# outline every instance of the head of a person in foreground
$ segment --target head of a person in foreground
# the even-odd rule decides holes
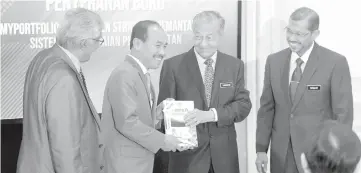
[[[313,145],[310,145],[310,148],[306,152],[301,154],[301,162],[305,173],[354,173],[361,156],[361,144],[360,140],[357,135],[352,129],[351,127],[334,121],[326,121],[321,127],[320,133],[316,135],[312,140]]]

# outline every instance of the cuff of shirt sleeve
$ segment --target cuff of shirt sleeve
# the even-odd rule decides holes
[[[217,112],[215,108],[211,108],[210,110],[214,113],[214,122],[217,122],[218,121],[218,117]]]

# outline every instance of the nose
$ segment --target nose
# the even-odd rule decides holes
[[[294,35],[296,34],[289,34],[287,37],[288,41],[291,41],[296,42],[297,40],[296,36]]]
[[[199,45],[203,48],[207,46],[207,41],[204,39],[202,39]]]

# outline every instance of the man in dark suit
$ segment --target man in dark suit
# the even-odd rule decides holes
[[[35,173],[99,173],[102,168],[101,163],[101,158],[99,146],[100,119],[89,96],[80,64],[89,61],[91,54],[97,50],[103,41],[102,34],[103,22],[99,15],[86,9],[79,8],[70,10],[65,14],[65,18],[59,27],[57,34],[57,40],[55,45],[51,48],[39,52],[30,64],[25,78],[23,112],[23,137],[18,160],[17,169],[17,173],[27,173],[31,172]]]
[[[351,127],[353,120],[353,103],[350,71],[345,57],[319,45],[314,40],[319,36],[319,17],[317,13],[310,8],[302,7],[293,12],[290,17],[288,26],[286,27],[287,39],[290,47],[270,55],[266,62],[263,91],[260,101],[261,106],[258,112],[257,122],[256,145],[257,156],[256,163],[259,172],[266,172],[267,164],[268,160],[267,153],[270,141],[272,141],[271,148],[271,173],[292,173],[303,172],[301,166],[300,155],[309,143],[306,139],[316,132],[318,124],[331,119],[336,120]]]
[[[225,22],[223,17],[218,12],[210,11],[204,11],[195,16],[193,20],[193,29],[195,42],[194,47],[187,52],[165,60],[160,75],[160,89],[158,103],[167,98],[173,98],[176,100],[189,100],[194,101],[195,110],[186,115],[185,121],[188,126],[196,126],[198,139],[198,147],[193,149],[180,152],[169,152],[169,172],[174,173],[239,173],[238,155],[236,137],[235,122],[240,122],[248,116],[251,108],[251,103],[249,97],[249,93],[244,86],[244,65],[242,61],[219,51],[218,50],[219,41],[224,31]]]

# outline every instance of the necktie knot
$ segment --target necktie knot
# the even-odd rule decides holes
[[[203,63],[206,64],[208,66],[212,66],[213,62],[213,59],[210,58],[208,59]]]
[[[301,58],[297,58],[296,60],[297,66],[301,66],[304,62]]]

